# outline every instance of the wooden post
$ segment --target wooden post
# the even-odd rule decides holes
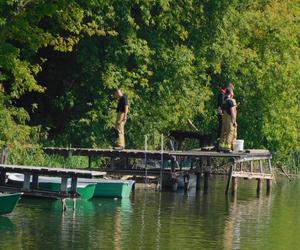
[[[211,157],[207,157],[207,167],[211,168],[212,164],[212,162]]]
[[[110,167],[113,171],[115,168],[115,161],[114,157],[111,157],[110,166]]]
[[[262,179],[257,179],[257,193],[258,195],[261,191],[262,183]]]
[[[21,190],[26,191],[30,191],[30,180],[31,174],[29,173],[24,173],[24,176],[23,189]]]
[[[172,178],[172,191],[175,192],[177,191],[178,187],[178,183],[176,177],[174,178]]]
[[[209,172],[205,172],[204,175],[204,192],[207,192],[208,190],[209,175]]]
[[[34,189],[38,189],[39,187],[38,179],[38,175],[36,172],[34,175],[33,173],[32,184],[32,188]]]
[[[132,186],[132,191],[134,194],[135,188],[135,186],[136,182],[134,182],[134,184]],[[136,176],[134,174],[133,179],[134,180],[136,180]]]
[[[163,160],[164,146],[163,148],[164,138],[162,133],[161,136],[161,159],[160,174],[160,191],[162,191],[163,185],[163,164],[164,158]]]
[[[2,170],[0,173],[0,185],[5,185],[6,177],[6,171]]]
[[[184,177],[184,192],[187,192],[189,189],[189,178],[190,180],[189,174],[184,174],[183,179]]]
[[[62,194],[66,194],[67,192],[67,184],[68,178],[66,177],[62,177],[61,180],[61,184],[60,191]]]
[[[236,193],[238,185],[238,182],[236,177],[232,177],[232,188],[231,193],[234,194]]]
[[[171,172],[174,172],[175,170],[175,162],[172,158],[171,163]]]
[[[76,194],[77,190],[77,177],[72,177],[71,180],[71,191],[70,189],[71,193],[72,194]]]
[[[260,172],[261,174],[263,171],[263,167],[262,160],[259,160]]]
[[[269,194],[271,190],[271,179],[267,179],[266,182],[266,190],[267,194]]]
[[[196,192],[199,191],[200,191],[200,186],[201,182],[200,181],[201,173],[199,172],[197,172],[195,173],[196,177]]]
[[[63,166],[64,169],[66,166],[67,156],[64,155]]]
[[[269,169],[270,173],[272,173],[272,168],[271,159],[269,157],[268,161]]]
[[[179,168],[181,172],[182,170],[182,158],[180,158],[180,163]]]
[[[232,177],[233,167],[235,166],[231,165],[230,168],[228,175],[227,186],[226,187],[225,194],[228,195],[230,183],[231,183]]]
[[[89,156],[88,157],[88,168],[91,169],[92,165],[92,159],[91,158],[93,157]]]

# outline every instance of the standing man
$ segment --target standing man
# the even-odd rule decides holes
[[[233,89],[229,87],[226,91],[226,95],[229,97],[224,101],[224,108],[222,124],[222,131],[220,140],[219,145],[219,149],[222,151],[230,152],[233,148],[233,144],[235,141],[237,137],[237,124],[236,120],[237,114],[237,106],[236,102],[233,98]]]
[[[116,109],[117,115],[117,117],[115,127],[117,134],[116,149],[124,149],[125,147],[125,134],[124,127],[127,120],[128,109],[128,105],[127,98],[125,97],[120,89],[118,89],[115,91],[115,95],[117,99],[118,97],[118,104]]]

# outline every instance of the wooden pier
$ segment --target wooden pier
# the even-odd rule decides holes
[[[225,158],[229,160],[231,166],[227,169],[228,177],[228,182],[225,191],[228,195],[231,184],[231,193],[235,193],[238,185],[237,178],[250,179],[256,179],[258,182],[258,191],[260,193],[262,181],[267,179],[267,191],[269,191],[271,186],[271,181],[273,178],[273,173],[271,164],[272,154],[267,150],[247,150],[240,152],[234,152],[228,153],[213,151],[199,150],[177,151],[166,150],[162,151],[156,150],[124,149],[123,150],[105,149],[77,148],[64,148],[46,147],[43,151],[50,155],[61,155],[66,159],[72,156],[88,156],[88,167],[91,168],[92,159],[101,157],[110,158],[110,166],[104,170],[109,174],[143,176],[158,176],[164,179],[164,186],[172,185],[175,177],[181,174],[185,175],[189,174],[193,174],[197,176],[196,186],[196,190],[200,190],[200,179],[203,175],[203,186],[205,192],[208,188],[209,175],[215,167],[212,163],[214,159],[221,158]],[[147,168],[147,161],[154,160],[163,162],[170,161],[170,168],[164,168],[162,163],[160,168]],[[145,161],[144,167],[133,167],[128,164],[128,159],[140,159]],[[194,164],[188,169],[184,168],[180,163],[180,159],[190,159]],[[121,166],[115,164],[116,159],[121,160]],[[165,181],[168,177],[170,181]]]
[[[0,164],[0,192],[21,192],[27,196],[43,197],[52,198],[77,198],[80,196],[77,192],[77,178],[88,178],[99,177],[104,175],[107,173],[96,171],[82,170],[59,168],[52,168],[29,166],[10,165],[4,164]],[[39,176],[45,176],[60,177],[61,179],[60,192],[43,191],[39,189]],[[22,188],[12,187],[6,184],[6,173],[17,173],[24,174],[24,180]],[[68,179],[71,179],[71,186],[70,191],[67,190]]]

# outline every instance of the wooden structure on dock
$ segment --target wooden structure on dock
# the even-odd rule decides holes
[[[14,165],[0,164],[0,191],[5,192],[21,192],[25,195],[30,196],[42,197],[53,198],[75,198],[79,197],[77,190],[77,178],[90,178],[102,176],[106,173],[96,171],[82,170],[59,168],[48,168],[44,167],[24,166]],[[56,192],[44,191],[39,189],[39,176],[44,176],[61,177],[61,185],[60,192]],[[6,185],[6,173],[17,173],[24,174],[24,180],[22,188],[11,187]],[[71,187],[69,193],[67,189],[68,179],[71,179]]]
[[[203,147],[210,146],[214,144],[214,141],[213,136],[209,135],[203,135],[202,133],[194,131],[186,131],[174,130],[169,132],[169,137],[173,138],[175,143],[174,142],[174,147],[177,149],[181,149],[182,147],[183,142],[187,139],[191,139],[197,141],[199,147]]]
[[[267,150],[246,150],[242,152],[236,152],[228,153],[213,151],[192,150],[184,151],[169,151],[125,149],[121,150],[107,149],[73,148],[62,148],[48,147],[43,149],[47,154],[60,155],[66,158],[73,156],[87,156],[89,160],[89,168],[91,168],[92,157],[106,157],[111,159],[112,164],[110,164],[111,168],[105,169],[106,172],[111,174],[126,175],[139,175],[143,176],[147,175],[160,176],[161,179],[163,175],[173,178],[175,174],[195,174],[197,177],[197,182],[196,189],[200,189],[200,177],[204,176],[204,192],[208,187],[208,182],[209,176],[214,167],[212,163],[213,159],[220,158],[227,158],[231,163],[228,172],[228,181],[226,189],[226,194],[229,193],[230,183],[232,188],[232,194],[237,190],[237,178],[254,179],[258,179],[258,192],[260,192],[262,180],[267,180],[267,190],[270,190],[271,182],[273,175],[271,163],[272,154]],[[167,169],[162,166],[158,168],[147,169],[146,162],[151,159],[152,160],[169,161],[171,167],[167,168]],[[133,168],[126,166],[129,159],[145,159],[145,168]],[[193,166],[188,169],[182,167],[178,160],[183,158],[188,158],[193,162],[197,162],[197,164],[192,164]],[[115,158],[123,159],[124,166],[116,168],[113,163]]]

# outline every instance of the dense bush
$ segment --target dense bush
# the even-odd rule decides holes
[[[299,106],[300,52],[299,48],[300,34],[300,13],[298,0],[248,0],[244,1],[196,0],[126,0],[79,0],[75,1],[17,0],[3,0],[0,4],[0,80],[2,84],[1,115],[5,117],[0,123],[1,144],[25,146],[41,144],[62,146],[107,147],[113,143],[114,106],[113,91],[116,87],[122,87],[130,102],[130,119],[126,126],[128,147],[139,147],[143,145],[145,133],[150,135],[152,145],[159,144],[159,133],[166,133],[171,129],[189,129],[187,120],[192,119],[202,132],[214,135],[216,130],[216,96],[218,86],[234,82],[237,100],[241,102],[238,115],[239,137],[245,139],[247,148],[270,148],[277,156],[278,161],[284,159],[291,151],[300,152],[299,140],[300,112]],[[48,133],[47,139],[41,140],[40,131]]]

